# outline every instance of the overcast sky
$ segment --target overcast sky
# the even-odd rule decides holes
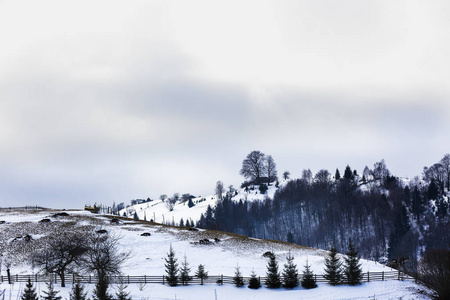
[[[302,169],[310,168],[314,173],[323,168],[333,173],[337,167],[342,172],[347,164],[359,172],[384,158],[393,175],[414,177],[421,174],[422,168],[440,160],[450,149],[450,1],[363,1],[359,0],[293,1],[149,1],[40,1],[0,0],[0,206],[37,205],[61,208],[78,208],[85,204],[122,202],[145,197],[158,198],[160,194],[187,193],[202,195],[213,193],[216,180],[237,187],[244,180],[239,174],[242,161],[250,151],[259,150],[274,157],[279,174],[288,169],[294,177],[300,177]]]

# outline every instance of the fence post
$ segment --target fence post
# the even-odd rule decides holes
[[[398,280],[400,280],[400,269],[398,272]]]
[[[91,284],[91,275],[89,275],[89,284]]]
[[[163,286],[165,283],[165,275],[163,275]]]
[[[57,282],[57,274],[55,274],[55,285]]]
[[[367,282],[370,282],[370,273],[368,270],[367,275],[367,279],[368,277]]]
[[[201,276],[201,285],[203,285],[203,276]]]
[[[382,281],[384,281],[384,271],[382,271]]]
[[[148,283],[146,281],[146,275],[144,275],[144,284]]]
[[[223,285],[223,274],[221,274],[221,285]]]
[[[38,280],[37,276],[38,278],[37,274],[36,272],[35,277],[35,283],[39,282],[36,280]]]
[[[128,284],[130,284],[130,276],[128,274]]]
[[[72,278],[73,276],[72,284],[75,284],[75,274],[73,274],[73,275]]]
[[[18,274],[16,274],[16,282],[19,282],[18,278]]]

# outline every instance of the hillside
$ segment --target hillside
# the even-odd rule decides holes
[[[27,234],[31,236],[31,245],[22,244],[24,249],[38,246],[41,239],[61,228],[68,230],[73,226],[90,226],[91,230],[105,229],[109,234],[120,236],[120,250],[131,251],[132,255],[122,268],[122,272],[126,275],[164,275],[164,260],[171,245],[180,262],[185,254],[193,272],[199,264],[203,264],[210,275],[224,275],[233,276],[238,263],[244,276],[248,276],[253,269],[258,276],[265,276],[267,259],[262,256],[266,251],[274,251],[281,269],[290,250],[301,273],[307,260],[312,267],[313,273],[322,274],[325,251],[281,242],[262,240],[221,232],[207,230],[191,231],[186,229],[139,221],[122,219],[118,225],[111,225],[110,216],[93,215],[82,211],[70,211],[67,217],[52,217],[59,211],[0,211],[0,216],[2,236],[0,248],[4,254],[3,259],[15,257],[6,253],[8,246],[16,239]],[[171,287],[159,284],[147,284],[141,292],[136,284],[131,284],[127,287],[134,299],[213,299],[215,293],[218,299],[272,299],[279,297],[287,299],[361,299],[374,296],[378,299],[391,299],[395,298],[410,299],[430,299],[416,291],[426,289],[409,281],[388,280],[390,281],[365,283],[356,287],[343,286],[333,287],[325,283],[319,283],[318,289],[306,290],[300,287],[290,290],[283,289],[271,290],[264,287],[256,291],[245,288],[237,288],[232,285],[224,285],[208,284],[204,286]],[[28,274],[40,271],[26,262],[26,253],[22,253],[14,260],[11,270],[11,274]],[[363,272],[391,271],[387,267],[371,261],[361,260]],[[7,297],[16,297],[24,286],[22,283],[11,286],[3,282],[0,289],[6,289]],[[71,285],[65,288],[58,288],[63,296],[67,298]],[[210,245],[200,245],[199,241],[206,239],[210,241]],[[6,270],[1,269],[1,275],[6,276]],[[39,222],[43,219],[50,219],[47,223]],[[45,285],[40,284],[39,289],[44,289]],[[146,232],[151,236],[140,236]]]
[[[119,216],[125,216],[132,218],[135,212],[140,220],[153,220],[154,222],[166,224],[179,224],[180,220],[191,220],[196,223],[200,218],[201,214],[205,214],[208,206],[215,207],[217,202],[217,195],[209,195],[205,196],[199,196],[192,199],[194,206],[189,208],[188,202],[182,202],[180,201],[175,204],[171,212],[166,205],[166,201],[156,200],[139,204],[131,205],[119,211]],[[277,189],[272,183],[265,194],[261,194],[256,185],[254,188],[245,189],[241,188],[236,190],[232,193],[232,201],[239,202],[240,200],[249,202],[256,201],[261,201],[267,198],[273,198],[273,197]],[[283,181],[280,185],[281,188],[287,181]]]

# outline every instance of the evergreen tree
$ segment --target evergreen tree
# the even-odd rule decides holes
[[[185,254],[184,258],[180,272],[180,281],[182,285],[188,285],[188,283],[192,280],[192,276],[189,275],[191,269],[189,268],[189,264],[188,264],[186,255]]]
[[[106,278],[103,278],[98,281],[94,288],[92,297],[93,299],[94,300],[113,300],[113,299],[112,295],[108,293],[109,282],[108,282]]]
[[[361,283],[362,277],[363,276],[362,272],[361,265],[359,262],[360,258],[359,259],[358,254],[350,239],[348,247],[348,251],[346,253],[347,257],[343,260],[345,260],[344,269],[344,275],[347,283],[351,285],[356,285]]]
[[[201,279],[201,283],[203,286],[203,280],[208,278],[208,272],[205,271],[204,265],[200,264],[198,267],[198,268],[195,274],[196,277]]]
[[[79,284],[78,281],[76,284],[72,286],[72,289],[70,293],[70,300],[86,300],[87,294],[84,290],[84,286]]]
[[[233,283],[234,283],[236,287],[240,287],[244,286],[244,280],[242,274],[241,274],[239,266],[237,266],[235,270],[235,276],[233,278]]]
[[[61,300],[62,296],[58,296],[59,291],[54,290],[54,285],[52,281],[51,281],[47,283],[46,282],[47,287],[47,291],[44,290],[43,293],[46,295],[41,299],[48,300]]]
[[[22,295],[21,298],[21,300],[38,300],[38,295],[37,297],[36,291],[31,282],[31,279],[29,278]]]
[[[311,270],[307,260],[305,267],[304,265],[305,268],[303,272],[303,277],[301,282],[301,286],[307,289],[309,289],[317,287],[316,281],[314,275]]]
[[[170,248],[168,255],[167,253],[167,258],[165,258],[165,270],[167,274],[166,279],[167,277],[167,281],[170,286],[176,286],[178,283],[178,271],[179,273],[177,260],[175,257],[175,253],[171,245]]]
[[[292,261],[294,261],[294,257],[292,256],[290,250],[289,253],[287,257],[286,256],[287,262],[284,266],[283,273],[282,272],[283,278],[283,287],[288,288],[293,288],[298,286],[299,285],[298,272],[296,264]]]
[[[253,289],[259,289],[261,286],[259,278],[257,278],[255,273],[254,270],[253,270],[250,277],[248,288]]]
[[[139,220],[139,218],[136,211],[135,213],[134,211],[133,219],[135,220]]]
[[[347,165],[344,172],[344,178],[348,180],[349,180],[353,179],[354,176],[352,171],[349,165]]]
[[[192,198],[189,198],[188,203],[188,207],[190,208],[194,206],[195,206],[195,205],[192,200]]]
[[[342,263],[339,258],[337,254],[337,250],[334,245],[332,245],[329,253],[325,259],[325,270],[324,278],[329,281],[327,282],[332,285],[334,286],[342,282]]]
[[[290,230],[287,234],[287,242],[292,243],[294,242],[294,237],[291,231]]]
[[[335,174],[335,179],[336,181],[340,179],[341,177],[340,173],[338,168],[337,167]]]
[[[185,226],[183,218],[181,218],[179,224],[180,227],[184,227]]]
[[[129,297],[129,292],[125,292],[125,289],[128,287],[122,282],[120,282],[120,283],[117,287],[118,290],[116,294],[116,300],[132,300],[130,296]]]
[[[273,254],[269,257],[269,261],[267,266],[267,270],[265,283],[268,288],[279,288],[281,285],[281,281],[280,274],[278,270],[278,264],[276,260],[276,258],[274,254]]]

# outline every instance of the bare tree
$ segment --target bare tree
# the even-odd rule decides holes
[[[290,178],[290,172],[288,171],[284,171],[283,174],[283,179],[286,180]]]
[[[433,180],[437,184],[442,194],[444,191],[445,184],[446,178],[446,171],[444,166],[440,163],[436,163],[430,167],[424,167],[423,174],[423,179],[429,183]]]
[[[177,201],[178,200],[174,197],[170,198],[167,198],[165,202],[164,202],[166,206],[169,211],[173,211],[174,208]]]
[[[387,167],[385,162],[383,158],[380,162],[376,162],[374,165],[373,171],[372,171],[374,178],[374,179],[378,180],[379,179],[386,179],[386,177],[390,176],[390,172]]]
[[[268,180],[268,185],[270,185],[270,182],[276,181],[278,179],[277,175],[276,164],[273,159],[271,155],[268,155],[266,161],[266,169]]]
[[[168,197],[166,194],[161,194],[163,195],[160,195],[159,199],[164,202]]]
[[[419,270],[419,277],[422,282],[430,288],[435,291],[437,299],[450,299],[450,251],[445,249],[431,249],[426,251],[424,257],[419,265],[418,272]]]
[[[446,181],[447,191],[450,191],[450,154],[446,154],[441,160],[440,162],[442,165],[445,173],[445,177]]]
[[[120,274],[121,265],[130,257],[130,252],[126,252],[120,251],[118,246],[120,240],[120,236],[108,234],[101,234],[93,233],[88,236],[89,245],[81,262],[82,268],[87,272],[95,272],[98,277],[98,282],[95,289],[95,298],[99,300],[104,300],[112,298],[107,292],[109,284],[108,280],[108,276]]]
[[[305,168],[302,172],[302,180],[303,180],[309,185],[311,185],[312,181],[312,173],[310,169],[306,170]]]
[[[259,151],[253,151],[247,155],[247,156],[243,161],[241,171],[240,169],[240,174],[258,184],[261,183],[259,179],[265,175],[265,164],[266,158],[265,154]]]
[[[222,201],[223,199],[223,195],[225,191],[224,185],[222,181],[218,181],[216,182],[215,193],[217,197],[218,201]]]
[[[65,287],[65,281],[64,274],[67,272],[72,272],[76,269],[76,264],[80,261],[83,254],[87,251],[88,245],[88,239],[85,232],[79,229],[63,230],[60,229],[47,237],[47,241],[43,249],[39,249],[32,258],[35,265],[39,266],[47,273],[53,273],[58,275],[61,280],[61,287]]]

